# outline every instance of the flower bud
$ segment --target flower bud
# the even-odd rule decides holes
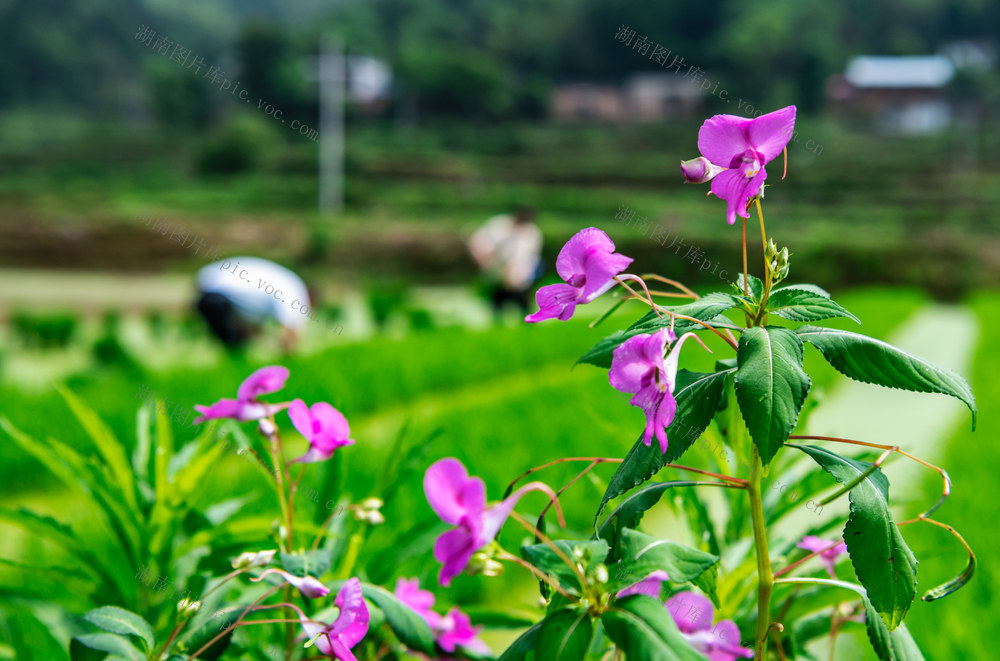
[[[489,547],[474,554],[471,559],[466,569],[466,573],[473,575],[481,574],[488,577],[498,576],[502,573],[504,568],[502,564],[492,558],[492,543]]]
[[[697,184],[709,182],[726,169],[716,165],[703,156],[685,161],[681,161],[680,167],[686,183],[695,183]]]
[[[242,569],[265,566],[271,562],[277,552],[276,549],[256,552],[244,552],[232,561],[232,566],[236,569]]]
[[[364,521],[372,525],[378,525],[384,523],[385,518],[378,509],[384,504],[382,500],[377,498],[365,498],[362,502],[355,506],[355,520]]]
[[[186,619],[190,618],[197,613],[201,605],[201,601],[192,601],[187,598],[184,598],[177,603],[177,610],[179,617]]]
[[[277,428],[270,418],[261,418],[258,423],[258,430],[265,438],[271,439],[277,432]]]
[[[596,565],[593,571],[593,576],[595,581],[600,584],[604,584],[608,582],[609,576],[607,568],[603,563]]]

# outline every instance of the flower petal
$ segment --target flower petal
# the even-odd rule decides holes
[[[600,250],[608,254],[613,253],[615,245],[605,232],[597,228],[591,227],[582,230],[569,239],[560,251],[556,263],[556,270],[563,280],[575,286],[581,285],[573,281],[576,277],[585,275],[587,258],[591,250],[595,249]]]
[[[340,608],[340,613],[330,629],[332,635],[349,648],[353,647],[365,637],[369,627],[369,613],[363,597],[359,580],[355,577],[345,582],[337,594],[335,605]]]
[[[716,165],[727,168],[734,167],[733,160],[752,147],[747,134],[747,126],[752,120],[746,118],[725,114],[719,114],[712,117],[705,121],[699,131],[698,146],[700,153]]]
[[[711,187],[712,193],[727,202],[727,222],[731,225],[735,223],[737,214],[744,218],[750,218],[745,208],[749,197],[747,192],[751,181],[740,169],[730,169],[718,175],[712,182]],[[758,177],[765,171],[762,167],[758,175]]]
[[[609,373],[609,383],[620,392],[637,393],[649,385],[647,381],[651,371],[663,366],[663,354],[668,338],[668,331],[664,329],[652,334],[637,335],[630,338],[614,349],[612,363]]]
[[[437,644],[446,652],[453,653],[458,645],[473,652],[489,653],[489,648],[477,638],[482,626],[472,627],[470,618],[454,606],[442,619],[442,625],[445,629],[436,640]]]
[[[228,418],[236,418],[240,412],[241,406],[241,402],[234,399],[222,399],[208,406],[196,405],[194,407],[196,411],[203,414],[193,421],[193,424],[199,424],[209,419]]]
[[[327,402],[317,402],[309,409],[314,423],[318,422],[321,429],[334,438],[347,440],[350,435],[350,427],[344,415]]]
[[[447,523],[455,525],[465,516],[478,517],[485,506],[485,485],[480,478],[470,478],[463,464],[455,458],[444,458],[431,465],[425,472],[424,483],[425,494],[432,509]]]
[[[539,307],[538,311],[525,317],[525,321],[533,323],[555,318],[565,321],[572,317],[582,290],[577,287],[561,283],[541,287],[536,293],[536,302]]]
[[[617,593],[616,597],[621,598],[631,595],[639,594],[648,595],[659,600],[662,589],[663,583],[669,580],[667,572],[660,570],[655,570],[645,578],[623,589]]]
[[[248,400],[255,399],[261,395],[275,392],[283,388],[290,372],[285,366],[266,366],[257,370],[245,379],[239,387],[237,396],[241,400]]]
[[[580,301],[582,303],[590,303],[615,285],[613,277],[625,270],[633,259],[617,253],[610,253],[602,249],[595,247],[589,250],[585,260],[585,282]]]
[[[665,605],[670,612],[681,633],[689,634],[699,631],[710,629],[714,611],[709,599],[693,592],[682,592],[674,595],[668,599]]]
[[[769,162],[778,156],[786,146],[793,134],[796,115],[796,106],[791,105],[751,120],[747,127],[747,134],[750,142],[754,149],[764,157],[764,163]]]
[[[308,440],[312,439],[313,433],[312,414],[302,399],[295,399],[289,405],[287,411],[289,417],[296,430],[304,437]]]
[[[447,587],[453,578],[462,573],[473,555],[479,548],[476,539],[469,529],[463,527],[449,530],[437,538],[434,548],[434,558],[443,565],[439,575],[439,583]]]

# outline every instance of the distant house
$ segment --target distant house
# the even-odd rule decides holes
[[[828,81],[827,96],[833,109],[840,112],[870,116],[880,129],[888,133],[919,134],[933,133],[948,127],[952,123],[953,109],[945,90],[955,74],[955,68],[950,59],[942,55],[926,56],[860,56],[851,59],[844,74],[835,76]]]
[[[689,79],[675,74],[661,73],[637,73],[626,79],[622,85],[591,83],[568,83],[557,85],[553,90],[550,102],[550,116],[557,121],[590,121],[631,122],[652,121],[676,117],[685,117],[697,114],[701,108],[703,93],[699,87]]]

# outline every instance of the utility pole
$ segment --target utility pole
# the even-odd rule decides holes
[[[346,92],[346,58],[339,38],[331,35],[321,37],[319,56],[317,60],[317,78],[319,90],[319,118],[320,122],[318,202],[320,211],[339,213],[343,210],[344,180],[344,108]]]

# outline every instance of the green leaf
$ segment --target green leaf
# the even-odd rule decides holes
[[[132,510],[138,510],[134,474],[123,446],[114,436],[111,431],[97,415],[94,411],[87,407],[83,402],[67,389],[61,386],[57,386],[57,390],[66,401],[74,415],[83,427],[110,469],[122,491],[123,496]]]
[[[233,624],[250,604],[242,604],[229,605],[210,612],[211,608],[208,603],[203,603],[204,610],[198,613],[195,619],[186,627],[177,646],[177,651],[187,654],[192,654],[207,644]],[[236,628],[227,632],[201,653],[198,658],[213,661],[218,660],[230,645]]]
[[[748,273],[748,289],[749,297],[754,301],[759,301],[763,293],[764,283],[758,278]],[[739,273],[733,287],[742,297],[744,290],[744,280],[743,273]]]
[[[593,624],[587,611],[566,609],[552,614],[544,619],[536,640],[536,656],[547,661],[584,661],[593,633]]]
[[[916,392],[946,394],[963,401],[969,408],[972,414],[972,428],[975,429],[977,409],[974,396],[968,383],[962,376],[907,353],[885,342],[859,334],[847,331],[807,326],[795,330],[800,338],[813,344],[833,367],[843,374],[857,381]]]
[[[522,557],[541,570],[558,578],[561,584],[570,589],[578,590],[582,587],[574,570],[567,565],[551,547],[544,543],[522,546],[521,551]],[[603,540],[554,540],[554,544],[568,558],[572,561],[577,554],[581,557],[580,561],[586,570],[592,568],[606,559],[610,550],[608,543]]]
[[[857,593],[862,599],[865,609],[865,623],[869,638],[874,650],[881,661],[924,661],[922,654],[903,623],[894,631],[890,632],[882,618],[875,614],[875,609],[870,601],[869,596],[861,586],[839,580],[804,578],[782,579],[788,583],[818,584],[844,588]]]
[[[695,301],[680,306],[663,306],[662,317],[651,311],[624,331],[618,331],[597,343],[589,352],[579,359],[576,364],[587,363],[606,368],[611,366],[614,349],[628,339],[636,335],[653,332],[671,326],[671,317],[667,312],[690,317],[704,321],[711,321],[727,310],[739,306],[739,301],[730,295],[719,292],[713,292]],[[685,319],[675,319],[674,324],[674,331],[679,336],[685,332],[705,328],[699,324]],[[728,325],[729,319],[721,319]]]
[[[635,595],[619,601],[602,615],[602,622],[609,638],[623,651],[628,661],[704,661],[705,657],[693,649],[681,635],[672,617],[661,601],[644,595]]]
[[[674,396],[677,408],[673,421],[666,430],[669,442],[666,454],[661,452],[658,443],[644,444],[641,435],[612,477],[595,515],[595,524],[607,502],[648,480],[666,464],[681,456],[707,428],[722,402],[726,377],[733,369],[710,374],[698,373],[682,370],[678,372]]]
[[[802,341],[789,329],[778,327],[753,327],[741,335],[737,352],[738,368],[735,375],[735,384],[737,400],[748,429],[764,464],[768,464],[794,428],[811,384],[809,378],[802,369],[803,352]]]
[[[411,649],[428,654],[434,653],[434,635],[427,623],[411,608],[407,606],[394,595],[381,587],[363,582],[361,586],[364,597],[374,603],[385,615],[387,623],[402,643]]]
[[[860,324],[860,320],[844,308],[832,300],[825,292],[821,294],[813,290],[795,286],[791,286],[772,290],[767,303],[767,312],[794,322],[815,321],[833,317],[846,317]]]
[[[523,661],[528,658],[529,654],[533,653],[536,647],[536,640],[540,632],[543,623],[541,622],[529,628],[510,645],[496,661]]]
[[[103,630],[111,633],[123,635],[134,635],[140,637],[145,643],[145,650],[152,650],[155,645],[155,636],[152,626],[140,616],[127,610],[113,606],[105,606],[90,611],[83,615],[83,619]]]
[[[328,549],[319,549],[297,554],[280,552],[280,559],[282,568],[289,573],[300,577],[308,575],[319,578],[328,571],[332,563],[332,551]]]
[[[618,547],[619,535],[628,529],[637,527],[644,513],[658,502],[664,492],[673,487],[691,487],[699,485],[699,481],[685,480],[649,483],[631,493],[623,499],[617,508],[613,510],[597,530],[597,537],[604,539],[613,547]]]
[[[130,661],[145,661],[147,656],[137,649],[125,637],[109,633],[96,633],[92,634],[81,634],[74,638],[88,648],[117,655]]]
[[[905,542],[889,511],[888,500],[889,482],[880,469],[876,469],[849,492],[850,514],[843,535],[856,574],[875,608],[882,616],[891,631],[900,625],[916,594],[917,561]],[[874,464],[842,457],[822,448],[792,444],[788,444],[806,453],[841,484],[851,483],[869,471]]]
[[[671,583],[680,584],[691,582],[707,593],[718,607],[718,602],[715,590],[718,569],[719,557],[694,548],[659,539],[631,529],[624,529],[616,553],[621,559],[621,563],[608,570],[613,579],[624,587],[643,579],[653,571],[662,570],[667,572]]]

